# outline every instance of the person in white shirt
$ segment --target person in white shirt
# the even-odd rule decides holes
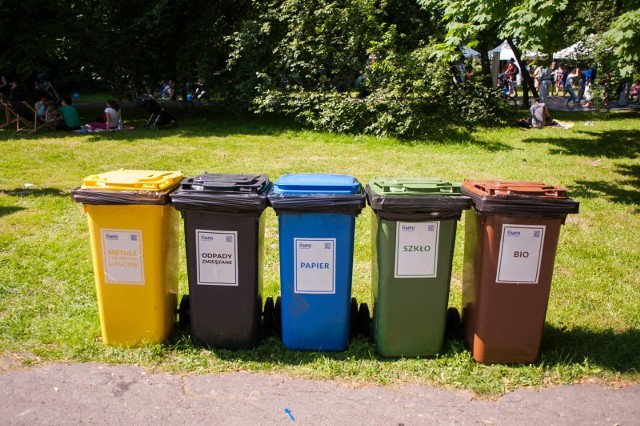
[[[117,101],[111,99],[107,101],[107,105],[104,111],[104,116],[103,120],[97,120],[90,123],[91,127],[105,130],[109,131],[118,129],[121,118],[121,114],[120,107]]]

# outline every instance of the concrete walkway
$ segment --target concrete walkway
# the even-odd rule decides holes
[[[549,110],[554,111],[579,112],[599,111],[597,108],[590,108],[585,106],[586,102],[584,100],[579,104],[574,106],[572,101],[568,106],[566,103],[569,98],[568,94],[566,97],[560,96],[551,96],[547,97],[546,105]],[[636,110],[640,111],[640,104],[633,104],[622,106],[614,102],[609,105],[609,110]],[[519,105],[522,105],[522,97],[518,97],[517,101]],[[530,103],[533,98],[530,97]]]
[[[93,424],[108,425],[190,424],[199,425],[279,425],[294,424],[317,425],[620,425],[640,425],[640,385],[614,389],[592,384],[555,387],[541,391],[519,390],[505,395],[495,401],[479,400],[469,391],[451,391],[425,386],[405,385],[389,387],[353,387],[329,381],[294,379],[287,376],[240,373],[187,376],[149,373],[136,366],[111,366],[96,364],[54,364],[18,371],[0,373],[0,424],[23,425]]]

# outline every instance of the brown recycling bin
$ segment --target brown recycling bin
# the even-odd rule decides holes
[[[466,211],[463,286],[462,296],[463,320],[466,344],[476,361],[487,364],[496,363],[535,363],[539,356],[556,250],[561,226],[565,221],[567,214],[578,212],[579,203],[567,197],[565,188],[549,186],[539,182],[515,181],[467,181],[463,184],[462,193],[473,198],[474,209]]]

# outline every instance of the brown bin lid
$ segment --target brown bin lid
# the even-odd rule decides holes
[[[465,180],[462,189],[462,193],[472,198],[476,210],[488,213],[522,214],[541,215],[565,215],[569,213],[577,213],[579,208],[579,202],[568,198],[566,188],[533,181]]]
[[[566,192],[566,188],[547,185],[541,182],[525,181],[510,181],[488,180],[477,181],[465,180],[464,187],[481,195],[493,196],[498,195],[525,195],[560,198],[567,198]]]

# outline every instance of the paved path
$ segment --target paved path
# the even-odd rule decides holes
[[[577,105],[569,104],[571,105],[566,105],[566,101],[570,98],[568,96],[564,97],[560,96],[549,96],[547,99],[546,104],[549,110],[553,111],[582,112],[596,111],[599,109],[593,108],[589,108],[585,106],[585,101],[583,100],[581,104]],[[640,105],[636,104],[621,106],[614,102],[609,105],[609,110],[640,110]],[[521,105],[522,101],[522,97],[517,97],[518,104]],[[530,96],[530,103],[533,98]]]
[[[364,387],[356,388],[334,382],[294,379],[286,376],[240,373],[185,376],[166,374],[151,374],[136,366],[111,366],[96,364],[54,364],[20,371],[9,371],[0,374],[0,424],[19,424],[23,425],[58,424],[142,425],[155,424],[294,425],[535,425],[640,425],[640,386],[611,389],[596,385],[562,386],[541,391],[521,390],[507,394],[495,401],[478,400],[468,391],[449,391],[426,386]]]

